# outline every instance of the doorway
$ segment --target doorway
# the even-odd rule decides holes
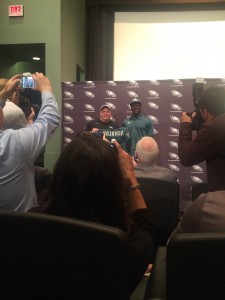
[[[0,78],[9,78],[16,74],[27,72],[33,73],[37,72],[41,72],[45,74],[45,43],[34,43],[30,44],[4,44],[0,45],[0,66],[1,64],[0,73]],[[39,58],[39,60],[34,60],[33,57]]]

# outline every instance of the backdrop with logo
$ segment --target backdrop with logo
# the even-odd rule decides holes
[[[62,148],[72,141],[74,135],[83,130],[87,123],[91,120],[99,117],[99,110],[101,105],[107,104],[111,107],[113,117],[117,120],[120,126],[126,117],[131,115],[130,102],[133,98],[137,98],[141,99],[142,105],[142,112],[148,116],[152,120],[154,128],[154,136],[159,146],[160,152],[158,164],[166,167],[176,172],[180,183],[180,196],[181,206],[184,210],[191,198],[191,185],[195,182],[202,182],[206,181],[205,162],[189,167],[185,167],[180,164],[178,153],[178,140],[181,111],[193,112],[194,108],[192,90],[192,86],[196,79],[174,79],[172,80],[130,81],[95,81],[73,82],[62,82]],[[204,78],[204,89],[213,86],[225,86],[225,78],[218,78],[216,79]]]

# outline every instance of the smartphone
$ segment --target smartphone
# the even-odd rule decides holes
[[[115,144],[113,143],[108,144],[110,145],[110,147],[118,153],[118,150]]]
[[[136,150],[134,156],[134,160],[138,165],[139,161],[136,153]]]
[[[33,76],[24,76],[21,78],[21,82],[22,88],[31,88],[35,87],[35,83],[32,77]]]
[[[92,132],[90,133],[96,137],[103,139],[103,132],[99,131],[97,132]]]

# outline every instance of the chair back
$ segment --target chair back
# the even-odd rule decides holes
[[[138,181],[140,184],[140,188],[142,193],[150,212],[153,221],[153,225],[155,229],[156,233],[156,245],[166,245],[168,239],[170,235],[176,227],[178,223],[179,219],[179,195],[180,187],[178,182],[171,182],[154,178],[138,177]]]
[[[167,248],[167,263],[166,267],[167,289],[167,300],[215,300],[224,298],[225,294],[225,233],[187,233],[183,234],[177,234],[170,239]]]
[[[0,299],[4,299],[5,295],[9,299],[61,299],[94,300],[117,299],[126,300],[130,299],[129,292],[128,263],[128,241],[126,236],[122,231],[117,228],[80,220],[29,212],[27,213],[10,212],[0,211]]]

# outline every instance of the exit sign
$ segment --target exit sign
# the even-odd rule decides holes
[[[14,17],[23,16],[23,5],[10,5],[9,8],[9,15],[10,17]]]

